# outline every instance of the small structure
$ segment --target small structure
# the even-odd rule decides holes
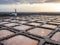
[[[17,15],[17,11],[16,8],[14,13],[13,11],[10,15],[18,16]]]

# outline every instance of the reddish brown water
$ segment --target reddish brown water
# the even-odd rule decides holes
[[[38,28],[34,28],[36,29],[33,29],[27,32],[31,32],[30,33],[42,36],[46,36],[52,31],[48,29]]]
[[[2,42],[4,42],[4,45],[37,45],[38,41],[30,39],[26,37],[22,36],[18,35],[20,36],[16,36],[12,38]]]

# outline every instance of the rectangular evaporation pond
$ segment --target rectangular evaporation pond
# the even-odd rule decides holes
[[[20,21],[17,23],[20,23],[25,24],[29,22],[27,21]]]
[[[17,25],[20,25],[16,23],[7,23],[9,24],[4,24],[4,25],[9,27]]]
[[[56,32],[58,33],[55,33],[51,39],[57,41],[59,41],[60,43],[60,32]]]
[[[0,30],[0,38],[5,37],[9,35],[15,34],[7,30]]]
[[[10,20],[10,22],[17,22],[19,20]]]
[[[52,30],[41,28],[35,28],[28,31],[29,32],[33,34],[43,36],[47,36],[51,31],[52,33]]]
[[[39,26],[42,24],[40,23],[30,22],[32,23],[28,23],[28,25]]]
[[[22,19],[24,18],[20,19],[23,21],[28,20],[26,19]]]
[[[24,36],[19,35],[14,37],[13,37],[7,40],[1,42],[5,45],[37,45],[38,43],[38,41],[36,40],[34,40]]]
[[[28,21],[37,21],[35,19],[31,19]]]
[[[47,21],[39,20],[37,22],[43,23],[41,22],[45,22]]]
[[[4,19],[4,21],[10,21],[12,19]]]
[[[21,17],[16,17],[17,20],[21,19],[19,18]]]
[[[10,22],[8,22],[0,22],[0,24],[6,24]]]
[[[31,26],[21,25],[19,26],[14,27],[15,29],[20,30],[26,30],[32,28]]]
[[[45,24],[40,27],[49,28],[54,29],[58,26],[53,25]]]
[[[58,24],[59,26],[60,23],[54,22],[48,22],[51,24]]]
[[[55,20],[54,22],[60,23],[60,20]]]

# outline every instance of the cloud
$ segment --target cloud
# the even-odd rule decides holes
[[[0,0],[0,4],[10,4],[18,2],[15,0]]]
[[[11,4],[19,2],[20,3],[35,3],[46,2],[50,2],[54,1],[52,2],[57,1],[59,0],[0,0],[0,4]]]

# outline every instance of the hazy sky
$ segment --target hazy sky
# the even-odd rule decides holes
[[[10,4],[19,2],[20,3],[32,3],[37,2],[35,3],[46,2],[60,2],[60,0],[0,0],[0,4]]]
[[[58,3],[42,3],[38,4],[19,4],[17,5],[13,4],[9,5],[11,4],[7,5],[0,5],[0,12],[11,12],[15,10],[13,9],[17,9],[18,12],[60,12],[60,3],[56,4]]]
[[[60,12],[60,0],[0,0],[0,12],[11,12],[14,11],[14,9],[17,9],[18,12]],[[32,2],[50,2],[50,3],[34,3],[34,4],[29,4],[29,3],[32,3]],[[59,2],[59,3],[54,3],[54,2]],[[23,3],[22,5],[21,3]],[[27,4],[28,3],[28,4]]]
[[[27,3],[38,2],[43,2],[48,0],[0,0],[0,4],[10,4],[19,2],[20,3]]]

